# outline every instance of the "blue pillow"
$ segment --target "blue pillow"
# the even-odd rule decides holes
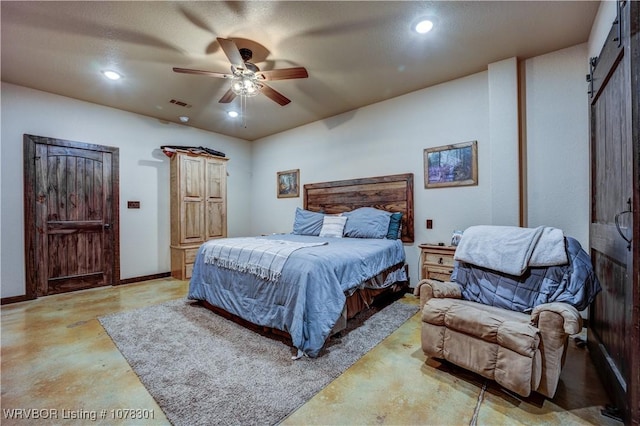
[[[363,238],[376,238],[381,239],[387,237],[390,221],[391,213],[386,211],[381,210],[370,207],[364,207],[348,212],[342,214],[348,217],[344,231],[344,236],[348,237]]]
[[[301,209],[298,206],[296,209],[293,227],[293,234],[319,236],[323,223],[324,214]]]
[[[391,214],[390,221],[386,238],[389,239],[397,239],[401,238],[401,226],[402,212],[395,212]]]

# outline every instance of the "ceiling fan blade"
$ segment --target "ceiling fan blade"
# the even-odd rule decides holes
[[[260,71],[256,74],[263,76],[264,80],[267,81],[279,80],[290,79],[307,78],[308,76],[307,70],[303,67],[293,67],[295,68],[277,69],[265,71]]]
[[[291,101],[283,95],[269,86],[261,82],[262,89],[261,87],[261,93],[282,106],[289,104]]]
[[[219,103],[229,103],[233,101],[235,99],[236,95],[232,90],[233,89],[229,89],[223,96],[219,101]]]
[[[224,52],[231,64],[237,67],[244,68],[244,61],[235,42],[231,40],[218,37],[217,40],[220,44]]]
[[[232,78],[232,75],[222,73],[207,71],[191,69],[180,68],[174,67],[173,70],[174,72],[192,74],[210,76],[208,77],[227,78]]]

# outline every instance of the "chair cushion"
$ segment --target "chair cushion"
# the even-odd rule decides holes
[[[489,343],[494,343],[528,357],[533,357],[540,341],[539,330],[530,324],[530,316],[525,314],[463,300],[453,299],[438,299],[434,298],[427,302],[422,312],[422,321],[433,325],[444,326],[448,329],[457,331],[483,340]]]

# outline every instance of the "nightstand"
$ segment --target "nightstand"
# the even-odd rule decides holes
[[[455,246],[442,246],[426,244],[419,245],[421,250],[420,261],[420,279],[433,279],[441,281],[450,281],[450,277],[454,266],[454,255],[456,248]]]

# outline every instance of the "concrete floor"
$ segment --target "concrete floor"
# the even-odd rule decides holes
[[[170,279],[160,279],[137,284],[88,290],[40,298],[33,301],[1,306],[1,424],[72,424],[76,425],[99,424],[168,424],[167,420],[97,320],[100,316],[159,303],[186,296],[188,282]],[[468,425],[521,424],[621,424],[600,415],[600,410],[608,401],[585,349],[578,348],[572,340],[558,391],[554,399],[530,398],[524,401],[505,392],[494,384],[457,368],[426,359],[420,348],[420,322],[417,314],[284,421],[285,425],[320,424]],[[152,419],[121,419],[128,414],[138,414]],[[406,295],[403,302],[418,304],[414,296]]]

